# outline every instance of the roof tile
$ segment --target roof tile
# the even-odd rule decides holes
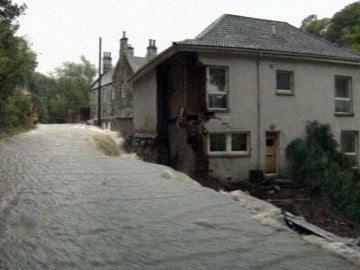
[[[261,50],[286,53],[307,55],[310,56],[317,56],[360,61],[360,55],[350,51],[345,48],[336,45],[309,33],[302,31],[295,27],[285,22],[266,20],[225,14],[209,26],[194,39],[189,39],[174,43],[180,45],[219,47],[242,49]]]

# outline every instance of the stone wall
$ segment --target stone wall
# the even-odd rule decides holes
[[[131,117],[128,118],[114,117],[112,119],[112,125],[111,123],[112,130],[120,132],[122,137],[126,140],[127,139],[133,134],[133,122]]]

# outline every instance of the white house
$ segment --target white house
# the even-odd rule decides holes
[[[313,120],[330,124],[335,137],[341,145],[343,151],[359,163],[358,157],[360,122],[360,55],[291,26],[287,22],[272,21],[224,14],[195,38],[177,42],[139,69],[130,79],[134,89],[134,138],[154,138],[154,143],[160,142],[168,148],[168,159],[170,164],[192,176],[200,178],[208,175],[224,181],[236,181],[247,178],[251,170],[260,171],[272,175],[287,175],[287,165],[284,148],[293,140],[303,135],[306,124]]]

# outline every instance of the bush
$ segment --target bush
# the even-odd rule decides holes
[[[331,131],[329,125],[320,124],[315,121],[309,123],[306,127],[306,132],[305,139],[297,138],[286,147],[286,156],[289,163],[292,176],[295,181],[312,183],[321,187],[322,192],[328,196],[336,207],[344,212],[350,218],[354,220],[360,221],[360,180],[359,173],[352,168],[350,160],[342,153],[338,149],[338,144],[335,140]]]
[[[31,113],[31,108],[29,100],[25,97],[20,95],[14,94],[16,95],[12,95],[4,100],[0,100],[0,128],[12,128],[17,127],[24,124]]]

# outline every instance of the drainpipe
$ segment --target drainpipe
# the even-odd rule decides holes
[[[257,105],[257,121],[256,125],[257,129],[257,146],[256,165],[256,170],[260,170],[261,151],[260,146],[261,148],[261,129],[260,131],[261,125],[261,107],[260,109],[261,103],[260,83],[260,58],[262,57],[262,53],[259,53],[256,62],[256,77]]]

